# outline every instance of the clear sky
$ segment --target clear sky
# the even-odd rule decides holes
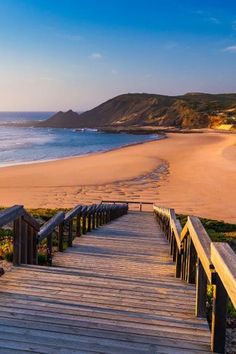
[[[236,1],[229,0],[81,0],[0,0],[0,111],[9,110],[65,110],[71,108],[75,110],[85,110],[118,94],[130,92],[145,92],[175,95],[191,91],[216,92],[236,92]]]

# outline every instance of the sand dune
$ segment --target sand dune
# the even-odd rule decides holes
[[[28,207],[70,207],[78,203],[91,203],[106,199],[121,199],[154,201],[164,206],[173,207],[179,212],[236,222],[236,135],[224,133],[204,133],[200,134],[169,134],[167,139],[127,147],[104,153],[49,162],[0,168],[0,204],[5,206],[20,203]]]

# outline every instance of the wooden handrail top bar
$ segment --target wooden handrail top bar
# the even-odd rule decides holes
[[[65,222],[69,222],[71,220],[80,213],[83,207],[81,205],[77,205],[76,207],[69,211],[65,214],[65,218],[64,220]]]
[[[181,246],[181,241],[180,237],[182,230],[181,224],[180,223],[178,219],[177,221],[176,215],[174,209],[169,209],[170,219],[170,225],[173,232],[176,240],[177,246],[180,250]]]
[[[156,212],[157,212],[163,215],[164,216],[168,217],[169,219],[170,215],[170,210],[171,209],[167,208],[160,207],[154,204],[153,208],[155,213]]]
[[[95,212],[99,207],[100,206],[102,205],[100,204],[95,204],[94,208]]]
[[[214,266],[215,270],[218,274],[235,308],[236,308],[236,254],[229,245],[229,244],[221,242],[211,242],[211,261]]]
[[[38,233],[38,242],[42,241],[45,238],[52,233],[57,226],[64,222],[65,214],[64,212],[60,211],[55,215],[46,223],[41,227],[39,232]]]
[[[164,208],[159,207],[155,205],[154,204],[153,210],[154,208],[154,212],[161,214],[169,220],[170,226],[174,234],[175,240],[176,238],[176,243],[179,250],[181,249],[181,237],[182,227],[179,221],[178,219],[177,221],[176,215],[174,209]]]
[[[92,206],[89,206],[87,212],[88,214],[92,214],[94,211],[95,210],[94,205],[90,205]]]
[[[16,205],[11,207],[10,207],[6,209],[5,210],[0,212],[0,227],[5,225],[13,221],[24,214],[24,207],[21,205]]]
[[[102,203],[113,203],[128,204],[138,204],[151,205],[155,204],[153,202],[139,201],[132,201],[116,200],[102,200]]]
[[[212,282],[212,272],[211,267],[212,269],[211,256],[211,240],[201,222],[198,217],[190,216],[192,217],[188,217],[188,219],[187,224],[189,233],[192,241],[194,245],[198,256],[201,261],[203,267],[210,283]]]
[[[86,215],[87,213],[87,209],[88,207],[87,206],[83,206],[81,210],[81,215]]]

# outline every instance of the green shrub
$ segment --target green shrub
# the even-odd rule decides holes
[[[45,254],[39,253],[38,256],[38,264],[41,265],[47,265],[47,255]]]

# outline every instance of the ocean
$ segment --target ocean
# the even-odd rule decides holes
[[[42,128],[6,126],[6,123],[17,123],[21,122],[46,119],[51,116],[54,112],[0,112],[0,167],[34,162],[51,160],[75,156],[85,155],[90,153],[106,151],[128,145],[147,141],[157,139],[158,135],[134,135],[122,133],[116,134],[106,133],[87,129],[80,131],[72,129],[48,128]]]

